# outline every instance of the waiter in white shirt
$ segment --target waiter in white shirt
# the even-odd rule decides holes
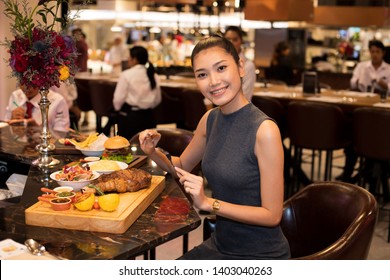
[[[114,39],[114,43],[112,47],[110,48],[109,53],[109,61],[113,68],[112,69],[112,73],[116,74],[120,74],[123,69],[122,68],[122,64],[123,62],[127,62],[129,58],[129,51],[127,47],[122,43],[122,39],[121,37],[117,37]]]
[[[35,125],[42,126],[42,117],[39,102],[41,98],[38,88],[28,88],[22,85],[19,89],[15,90],[10,96],[5,115],[5,120],[11,123],[23,122],[29,125]],[[48,98],[50,104],[48,112],[48,124],[50,132],[54,131],[67,132],[70,127],[68,106],[63,96],[49,89]]]
[[[149,62],[147,50],[141,46],[134,46],[130,51],[130,55],[129,64],[130,68],[121,73],[114,93],[113,104],[114,108],[118,113],[117,117],[118,125],[118,134],[129,139],[140,131],[148,128],[155,127],[155,123],[152,109],[156,107],[161,101],[161,91],[157,74],[155,72],[153,65]]]
[[[388,95],[390,87],[390,65],[384,62],[383,58],[385,54],[385,46],[381,41],[377,40],[373,40],[369,42],[369,49],[371,60],[367,61],[361,62],[356,66],[353,72],[353,75],[350,81],[351,89],[357,90],[363,92],[375,92],[379,93],[385,91]]]
[[[353,75],[350,81],[351,89],[363,92],[371,92],[384,93],[388,95],[390,87],[390,65],[383,61],[383,59],[385,52],[385,46],[381,41],[375,40],[369,41],[369,48],[371,59],[372,60],[361,62],[356,66],[353,72]],[[355,152],[352,143],[344,149],[344,151],[346,158],[342,173],[335,178],[338,180],[350,183],[355,183],[357,176],[352,177],[358,157]]]

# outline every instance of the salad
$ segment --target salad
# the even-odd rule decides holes
[[[55,176],[56,181],[57,180],[66,181],[78,181],[89,180],[93,177],[93,173],[90,169],[88,165],[83,166],[78,163],[72,163],[64,166],[63,166],[62,170],[58,172]]]

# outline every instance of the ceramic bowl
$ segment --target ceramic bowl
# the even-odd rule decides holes
[[[57,192],[55,195],[56,197],[61,198],[70,198],[72,201],[72,203],[75,199],[76,193],[71,191],[63,191],[61,192]]]
[[[92,156],[93,157],[85,157],[84,160],[86,162],[93,162],[101,160],[100,159],[100,157],[96,157]]]
[[[60,186],[62,187],[57,187],[52,190],[56,193],[63,192],[72,192],[74,191],[73,187],[67,186]]]
[[[50,200],[50,202],[52,209],[56,211],[60,211],[69,210],[72,204],[72,199],[65,197],[61,197],[63,198],[54,198]]]
[[[80,191],[82,187],[83,187],[91,183],[95,180],[100,176],[100,173],[96,172],[97,171],[92,171],[93,175],[91,179],[87,180],[71,181],[67,181],[57,180],[55,175],[62,171],[58,171],[53,173],[50,176],[51,179],[55,181],[61,186],[68,186],[73,187],[73,190],[76,191]]]
[[[82,154],[88,157],[99,157],[103,154],[104,150],[105,149],[98,150],[94,150],[88,149],[76,148],[81,151]]]

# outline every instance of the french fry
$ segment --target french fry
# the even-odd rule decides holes
[[[98,133],[91,133],[93,134],[89,134],[87,138],[84,141],[80,142],[75,141],[77,140],[71,139],[69,140],[72,144],[79,148],[85,148],[87,147],[95,141],[96,141],[98,137]]]

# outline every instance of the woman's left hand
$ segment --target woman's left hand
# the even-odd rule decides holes
[[[194,206],[202,210],[209,211],[208,198],[204,193],[204,182],[202,177],[190,173],[178,167],[175,167],[175,169],[179,178],[180,182],[183,186],[185,191],[189,194],[190,194],[193,200]]]

